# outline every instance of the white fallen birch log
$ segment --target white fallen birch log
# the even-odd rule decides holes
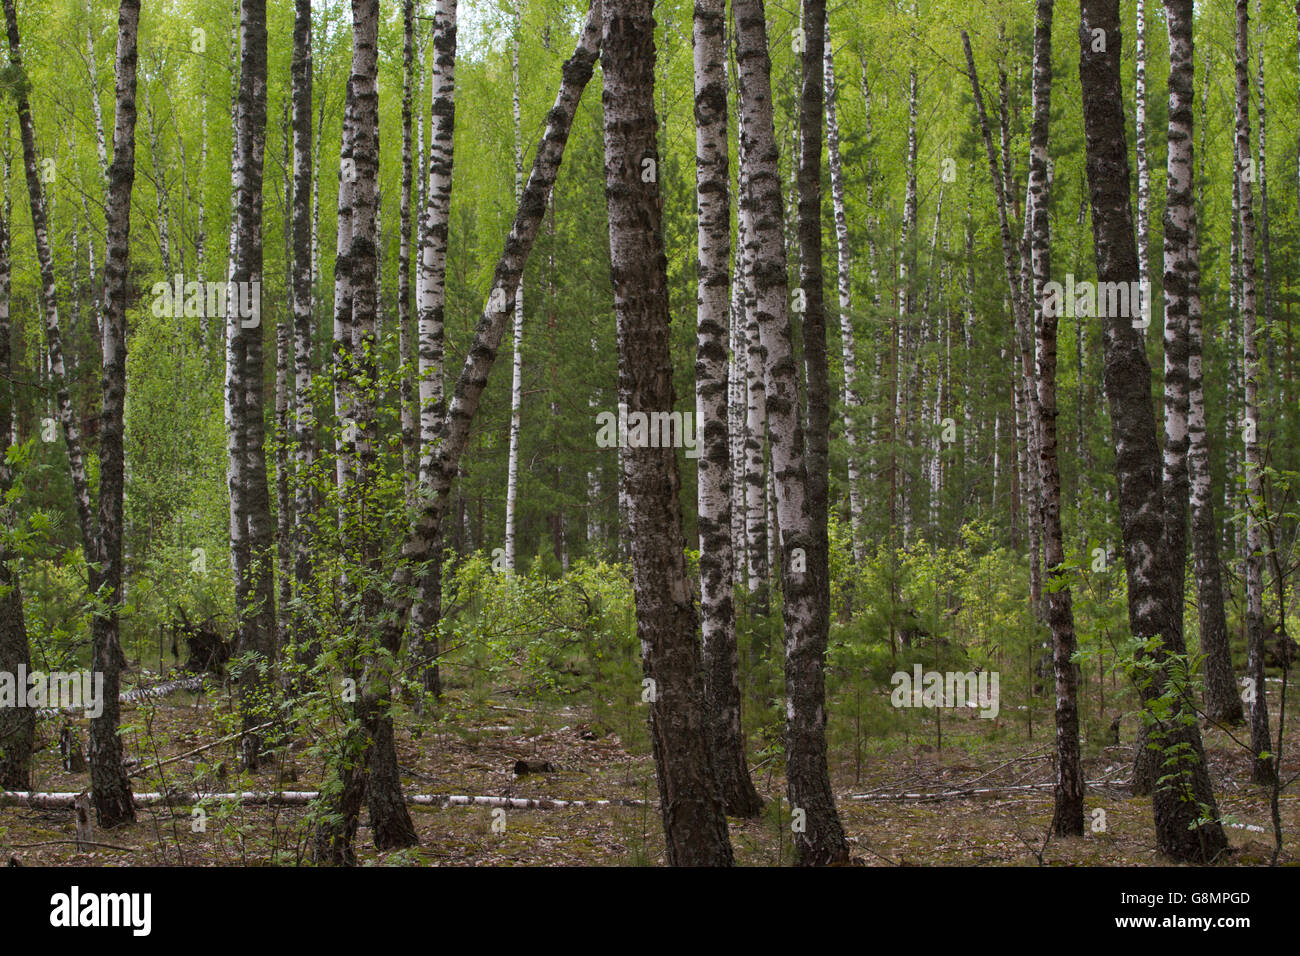
[[[970,787],[931,792],[864,793],[851,795],[851,799],[865,801],[906,800],[933,801],[1015,792],[1038,791],[1050,791],[1055,787],[1055,783],[1033,784],[974,788]],[[1128,786],[1128,781],[1095,780],[1085,782],[1085,786],[1113,789],[1123,789]]]
[[[404,798],[409,805],[442,807],[471,806],[520,810],[593,809],[617,806],[637,807],[646,806],[646,801],[625,799],[609,800],[565,800],[542,798],[515,798],[509,797],[427,794],[409,794]],[[162,792],[141,792],[133,794],[136,807],[185,806],[237,801],[246,806],[303,806],[320,797],[319,791],[246,791],[224,793]],[[71,809],[79,794],[68,792],[0,791],[0,807],[20,807],[46,810]]]

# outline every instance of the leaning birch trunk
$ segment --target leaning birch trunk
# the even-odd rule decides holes
[[[727,866],[733,863],[724,806],[716,784],[708,734],[693,596],[685,561],[676,452],[670,447],[628,447],[628,483],[633,528],[633,574],[638,632],[649,694],[651,735],[669,865]],[[675,402],[670,351],[667,269],[661,226],[654,92],[654,27],[650,0],[606,0],[602,57],[606,188],[615,307],[619,315],[619,393],[630,414],[670,411]]]
[[[511,399],[505,516],[504,554],[506,567],[512,573],[516,566],[516,508],[518,495],[522,402],[522,355],[524,324],[524,284],[522,274],[514,294]],[[515,176],[515,202],[519,202],[523,187],[523,161],[520,98],[519,56],[522,27],[522,0],[516,0],[514,11],[514,33],[511,53]]]
[[[704,697],[718,788],[729,816],[754,817],[763,805],[750,779],[745,756],[732,580],[734,561],[731,534],[731,447],[728,424],[728,341],[730,298],[730,211],[727,127],[727,96],[724,0],[696,0],[693,23],[698,245],[696,396],[697,436],[701,443],[698,465],[698,495],[700,559],[700,602],[703,636]]]
[[[741,218],[748,221],[748,253],[767,382],[766,406],[777,495],[785,640],[787,720],[786,745],[788,790],[791,807],[803,829],[793,834],[799,860],[804,866],[848,862],[848,846],[835,807],[826,760],[825,661],[829,621],[826,614],[828,582],[812,558],[816,546],[810,510],[797,372],[792,342],[785,257],[781,231],[781,203],[766,30],[763,0],[740,0],[734,6],[747,185],[740,201]]]
[[[409,592],[423,568],[433,559],[450,499],[450,488],[468,441],[469,431],[511,314],[509,292],[516,288],[542,219],[557,174],[579,99],[590,78],[599,49],[602,23],[600,0],[594,0],[573,56],[564,64],[561,84],[510,231],[493,274],[492,291],[469,348],[438,445],[422,449],[422,473],[431,477],[419,487],[418,512],[401,547],[402,559],[393,575],[385,602],[384,629],[400,636],[409,619],[415,635],[429,625],[427,604],[414,602]]]
[[[1241,430],[1244,440],[1245,498],[1246,511],[1245,610],[1248,659],[1247,674],[1253,685],[1247,692],[1252,751],[1255,755],[1252,765],[1252,781],[1262,784],[1273,782],[1273,760],[1262,755],[1271,751],[1266,689],[1263,605],[1263,457],[1258,433],[1261,427],[1258,398],[1259,358],[1257,319],[1254,218],[1249,110],[1248,0],[1236,0],[1236,120],[1235,135],[1236,173],[1240,194],[1241,264],[1242,291],[1241,296],[1243,351],[1244,401]]]
[[[418,303],[418,332],[420,421],[420,493],[426,496],[435,480],[439,437],[444,433],[446,404],[443,382],[445,346],[444,338],[445,280],[453,165],[455,108],[454,89],[457,30],[457,0],[438,0],[434,12],[434,63],[431,96],[431,121],[425,209],[422,216]],[[413,625],[411,643],[425,695],[436,701],[441,695],[438,630],[441,612],[442,546],[440,540],[432,542],[420,583],[420,596]]]
[[[308,594],[313,575],[311,520],[315,504],[312,489],[312,470],[316,458],[314,401],[312,393],[312,367],[314,318],[311,219],[313,189],[312,99],[313,95],[311,0],[295,0],[292,68],[293,202],[291,213],[292,250],[293,369],[293,468],[296,478],[293,508],[297,519],[292,532],[294,589],[301,599]],[[290,634],[301,663],[313,664],[319,649],[305,615],[295,609],[291,621]]]
[[[1078,665],[1072,660],[1076,645],[1071,596],[1068,586],[1061,518],[1061,483],[1057,446],[1057,334],[1059,302],[1045,299],[1045,288],[1051,274],[1048,150],[1051,109],[1051,31],[1054,0],[1037,0],[1034,40],[1033,97],[1027,216],[1031,223],[1031,265],[1037,348],[1037,389],[1040,412],[1038,445],[1045,566],[1049,583],[1045,614],[1053,637],[1053,667],[1056,697],[1055,720],[1057,759],[1053,828],[1059,836],[1082,836],[1084,832],[1084,779],[1080,763],[1078,685]]]
[[[1180,619],[1176,618],[1164,531],[1159,452],[1151,392],[1151,372],[1142,335],[1127,316],[1106,316],[1103,327],[1104,384],[1110,415],[1129,600],[1129,627],[1135,638],[1144,644],[1139,657],[1151,666],[1150,679],[1139,681],[1139,693],[1147,713],[1153,700],[1168,691],[1170,656],[1185,653]],[[1083,0],[1079,34],[1081,50],[1080,71],[1086,144],[1086,163],[1099,282],[1135,282],[1139,271],[1130,200],[1130,184],[1118,42],[1104,43],[1104,37],[1119,37],[1119,0]],[[1180,861],[1216,860],[1227,847],[1207,767],[1199,727],[1181,699],[1174,701],[1172,718],[1157,726],[1156,742],[1167,748],[1175,747],[1186,755],[1179,771],[1153,794],[1153,810],[1159,851]]]
[[[263,263],[262,210],[263,169],[267,100],[267,36],[265,0],[242,0],[240,14],[241,67],[236,108],[236,161],[232,171],[236,213],[232,223],[232,250],[226,300],[226,326],[228,341],[228,387],[232,392],[230,486],[231,544],[237,624],[233,642],[237,653],[252,653],[269,663],[277,651],[273,558],[274,523],[271,514],[265,452],[263,368],[263,333],[260,317],[260,291]],[[272,681],[250,668],[241,683],[241,708],[245,730],[265,721]],[[261,756],[261,737],[249,732],[241,742],[241,759],[246,769],[256,770]]]
[[[34,123],[25,84],[15,86],[13,92],[18,120],[40,278],[40,296],[49,366],[49,386],[55,397],[55,407],[64,435],[78,524],[84,552],[89,563],[96,552],[91,501],[85,470],[80,427],[72,405],[67,384],[58,307],[58,288],[45,203],[41,184]],[[20,39],[14,0],[4,0],[4,4],[11,68],[20,74],[23,70]]]
[[[108,610],[92,615],[92,668],[104,675],[106,701],[101,716],[92,719],[90,749],[92,785],[99,824],[106,829],[134,820],[129,784],[123,771],[117,699],[123,657],[119,643],[116,605],[121,599],[124,454],[122,444],[125,391],[125,321],[130,198],[134,177],[135,99],[139,2],[123,0],[119,13],[116,82],[115,156],[110,172],[106,222],[108,238],[103,308],[115,310],[111,329],[109,315],[103,317],[104,340],[103,405],[100,441],[100,494],[98,528],[92,515],[78,429],[65,382],[53,261],[37,163],[34,125],[24,85],[14,88],[42,286],[43,307],[53,383],[67,447],[84,553],[91,570],[88,583],[92,593],[107,592]],[[21,47],[14,0],[5,0],[4,9],[12,68],[22,76]]]
[[[12,486],[12,475],[6,457],[11,444],[14,419],[11,355],[10,284],[11,271],[8,223],[0,209],[0,500],[6,500]],[[14,674],[31,669],[30,648],[24,615],[20,577],[14,559],[18,556],[7,546],[7,534],[0,537],[0,673]],[[0,707],[0,788],[24,790],[29,787],[30,761],[35,741],[36,711],[25,707]],[[0,534],[10,529],[0,525]]]
[[[824,40],[825,116],[837,254],[837,284],[844,382],[842,399],[844,406],[844,429],[847,451],[851,535],[854,560],[859,564],[866,560],[865,533],[862,524],[864,510],[862,482],[858,460],[856,417],[862,401],[858,393],[856,347],[853,325],[852,288],[852,260],[849,242],[845,184],[840,149],[837,110],[837,95],[830,28],[827,21]]]

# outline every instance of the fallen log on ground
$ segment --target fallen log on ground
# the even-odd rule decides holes
[[[646,801],[625,799],[607,800],[562,800],[558,799],[428,794],[409,794],[404,798],[409,805],[442,807],[473,806],[521,810],[586,809],[620,806],[641,807],[646,805]],[[304,806],[320,796],[319,791],[250,791],[226,793],[161,792],[143,792],[132,794],[136,807],[175,806],[185,807],[209,803],[237,801],[246,806]],[[47,810],[72,808],[78,794],[69,792],[0,791],[0,807],[18,807]]]
[[[134,703],[144,699],[157,699],[182,690],[202,690],[204,679],[202,675],[191,677],[169,681],[149,687],[139,688],[121,693],[118,700],[122,703]],[[37,710],[37,719],[53,719],[64,713],[73,713],[86,708],[41,708]]]
[[[871,793],[852,794],[850,799],[867,801],[884,800],[902,800],[931,801],[1013,792],[1054,790],[1056,783],[1042,783],[1010,786],[973,788],[969,787],[942,791],[927,792]],[[1085,786],[1097,788],[1124,789],[1129,786],[1129,781],[1096,780],[1085,782]]]

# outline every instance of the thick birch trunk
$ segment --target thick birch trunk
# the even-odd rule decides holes
[[[802,338],[805,378],[806,469],[813,550],[807,555],[817,580],[824,583],[815,596],[823,603],[820,615],[829,623],[829,579],[828,507],[829,485],[830,393],[825,316],[821,205],[822,129],[824,97],[824,56],[827,19],[826,0],[803,0],[802,49],[798,142],[798,213],[799,283],[803,295]]]
[[[260,293],[263,259],[262,218],[263,167],[267,101],[267,37],[265,0],[242,0],[240,10],[241,67],[236,106],[236,135],[232,185],[235,209],[232,224],[232,251],[227,289],[226,318],[228,367],[227,386],[231,393],[230,484],[231,543],[237,620],[234,642],[236,653],[254,653],[269,662],[277,651],[273,561],[274,525],[271,513],[265,451],[263,352]],[[264,722],[271,682],[250,670],[241,683],[241,705],[245,730]],[[241,740],[241,755],[245,768],[256,769],[260,760],[261,738],[250,732]],[[240,302],[251,305],[251,315],[241,315]]]
[[[1143,340],[1129,316],[1107,316],[1103,328],[1104,382],[1110,413],[1129,599],[1129,625],[1134,638],[1155,644],[1141,654],[1154,666],[1149,679],[1139,682],[1139,694],[1146,706],[1169,689],[1169,654],[1184,654],[1181,621],[1176,617],[1164,528],[1159,452],[1151,395],[1150,371]],[[1095,252],[1099,281],[1130,282],[1138,280],[1139,266],[1129,197],[1130,183],[1120,71],[1121,39],[1118,0],[1083,0],[1079,34],[1081,49],[1080,71]],[[1215,860],[1226,847],[1196,719],[1185,720],[1185,703],[1174,700],[1172,717],[1159,726],[1156,741],[1166,747],[1176,747],[1185,755],[1178,772],[1152,795],[1158,850],[1178,860]]]
[[[628,448],[628,479],[633,528],[633,568],[638,628],[650,700],[650,724],[669,865],[731,865],[732,861],[724,806],[716,785],[708,733],[692,590],[685,566],[676,453],[672,448]],[[619,320],[620,400],[633,413],[671,410],[674,403],[670,353],[666,263],[661,228],[654,101],[654,27],[650,0],[607,0],[602,54],[606,189],[610,228],[611,271]],[[647,158],[653,165],[656,175],[643,176]]]
[[[1145,0],[1136,0],[1135,65],[1135,153],[1137,180],[1137,244],[1139,259],[1139,281],[1143,288],[1150,288],[1149,232],[1150,212],[1150,176],[1147,149],[1146,28]]]

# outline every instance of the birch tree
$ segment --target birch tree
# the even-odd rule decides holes
[[[1034,36],[1033,97],[1027,216],[1031,223],[1031,260],[1037,346],[1037,369],[1039,474],[1042,493],[1040,505],[1044,542],[1044,561],[1049,583],[1046,604],[1047,622],[1052,632],[1056,705],[1055,714],[1057,758],[1053,829],[1057,835],[1082,836],[1084,831],[1084,779],[1080,762],[1079,736],[1078,669],[1073,659],[1076,648],[1071,592],[1066,584],[1065,556],[1061,517],[1061,483],[1057,439],[1057,397],[1056,386],[1058,305],[1044,295],[1051,271],[1049,188],[1049,139],[1051,112],[1051,34],[1054,0],[1037,0]]]
[[[1203,380],[1203,327],[1200,286],[1197,204],[1193,191],[1194,77],[1193,0],[1165,0],[1170,52],[1169,165],[1165,227],[1167,249],[1180,254],[1185,276],[1165,277],[1166,293],[1182,290],[1186,297],[1187,407],[1187,480],[1189,484],[1193,562],[1197,587],[1200,645],[1204,661],[1206,711],[1211,719],[1228,724],[1242,721],[1242,706],[1234,679],[1225,613],[1218,541],[1218,526],[1215,520]],[[1178,311],[1171,302],[1166,307],[1166,325]],[[1169,520],[1179,520],[1171,508]]]
[[[24,80],[14,88],[42,286],[43,311],[59,414],[62,421],[88,573],[88,588],[94,599],[92,618],[92,670],[103,675],[102,712],[91,720],[89,748],[92,797],[99,825],[105,830],[134,821],[134,806],[123,763],[118,696],[124,657],[120,647],[119,606],[123,597],[123,525],[125,461],[123,439],[126,384],[126,318],[131,199],[135,170],[137,43],[140,7],[138,0],[123,0],[119,9],[115,75],[114,154],[109,170],[106,203],[106,254],[102,305],[103,343],[102,403],[99,442],[99,478],[98,513],[93,517],[82,457],[80,436],[64,377],[54,268],[37,160],[34,124],[27,96],[14,0],[3,0],[11,66]]]
[[[860,473],[856,414],[862,403],[858,390],[856,344],[853,326],[852,257],[849,240],[845,182],[841,155],[832,39],[828,20],[824,38],[825,115],[837,258],[837,286],[844,382],[842,396],[844,411],[844,433],[847,446],[848,480],[853,553],[855,561],[862,562],[866,557],[863,523],[864,500]]]
[[[651,734],[669,865],[729,866],[732,862],[725,811],[715,778],[706,721],[693,594],[687,575],[679,498],[680,482],[675,451],[670,447],[629,447],[627,472],[631,515],[633,583],[645,678],[648,683]],[[606,193],[610,227],[611,272],[619,329],[619,393],[630,414],[671,410],[675,402],[670,351],[666,260],[661,229],[654,93],[654,24],[650,0],[605,0],[602,55]]]
[[[765,19],[762,0],[739,0],[734,5],[746,185],[740,201],[741,222],[747,221],[747,257],[753,285],[760,339],[765,352],[766,406],[778,513],[785,644],[787,725],[786,730],[787,785],[792,812],[799,811],[804,830],[795,832],[796,851],[802,865],[823,865],[848,861],[848,847],[836,810],[826,762],[825,659],[828,630],[826,580],[812,554],[816,544],[810,508],[798,375],[792,342],[781,216],[781,185],[779,179]]]
[[[237,653],[252,653],[269,663],[277,654],[273,558],[274,523],[271,514],[265,451],[263,356],[260,292],[263,265],[262,198],[267,96],[267,33],[265,0],[240,0],[240,73],[236,103],[235,162],[231,170],[234,211],[226,305],[228,424],[231,560],[235,586],[236,627],[233,644]],[[241,704],[245,731],[263,722],[270,683],[250,668],[241,682]],[[241,760],[252,771],[260,764],[261,737],[249,731],[241,740]],[[248,316],[241,307],[251,306]]]
[[[1149,239],[1150,207],[1150,177],[1147,147],[1148,132],[1147,125],[1147,55],[1145,0],[1136,0],[1135,59],[1135,155],[1137,178],[1137,243],[1139,259],[1139,281],[1143,289],[1150,289]]]
[[[443,382],[445,345],[444,338],[445,282],[454,146],[455,102],[454,96],[457,25],[457,0],[437,0],[434,7],[433,74],[431,89],[431,118],[426,197],[421,230],[418,303],[419,396],[420,400],[420,480],[424,496],[437,477],[434,472],[440,453],[446,408]],[[428,563],[421,580],[421,595],[413,621],[412,645],[421,667],[421,680],[425,693],[437,699],[441,694],[437,625],[441,615],[441,541],[433,542],[425,559]]]
[[[522,378],[524,315],[524,284],[522,276],[514,292],[511,403],[507,473],[506,516],[504,547],[506,567],[513,573],[516,566],[516,511],[518,495],[522,402]],[[522,0],[515,0],[512,44],[511,48],[515,183],[515,201],[519,201],[523,188],[523,157],[520,109],[520,85],[519,58],[522,28]]]
[[[415,66],[415,0],[403,0],[402,174],[400,204],[397,320],[398,324],[398,359],[401,370],[399,392],[399,417],[403,463],[407,494],[411,494],[418,477],[418,453],[411,319],[412,199],[413,169],[412,140],[412,101],[416,83]],[[421,141],[418,156],[423,159],[423,127],[421,123]]]
[[[1244,400],[1241,428],[1244,448],[1246,532],[1244,568],[1246,636],[1248,656],[1247,675],[1254,691],[1247,696],[1252,750],[1255,756],[1252,766],[1252,781],[1263,784],[1272,782],[1274,772],[1272,759],[1265,755],[1271,752],[1265,676],[1265,642],[1263,612],[1263,457],[1258,433],[1261,425],[1258,397],[1260,367],[1257,328],[1255,233],[1253,201],[1253,158],[1250,135],[1249,101],[1250,97],[1248,0],[1237,0],[1235,8],[1236,36],[1236,85],[1235,166],[1240,202],[1239,224],[1241,233],[1241,305],[1243,348]]]
[[[1146,708],[1169,690],[1171,656],[1185,653],[1180,620],[1176,618],[1164,525],[1159,453],[1151,394],[1151,375],[1142,336],[1127,315],[1108,315],[1103,324],[1103,380],[1110,413],[1131,633],[1141,643],[1140,660],[1150,665],[1148,679],[1138,681],[1139,694]],[[1083,0],[1079,33],[1087,176],[1092,213],[1094,246],[1099,281],[1133,282],[1138,280],[1139,267],[1130,200],[1130,182],[1120,68],[1119,0]],[[1180,759],[1171,776],[1158,785],[1152,797],[1158,850],[1177,860],[1215,860],[1227,846],[1209,776],[1198,725],[1183,698],[1175,693],[1155,741]]]
[[[291,286],[293,321],[293,466],[297,477],[293,507],[297,518],[293,531],[293,571],[296,593],[304,595],[311,584],[313,567],[309,519],[314,510],[311,475],[316,456],[314,399],[312,394],[314,313],[311,220],[314,171],[312,135],[312,105],[313,93],[311,0],[295,0],[291,76],[293,160],[293,202],[291,210]],[[315,659],[305,621],[296,613],[291,632],[303,660]]]
[[[697,291],[696,402],[697,430],[703,430],[698,475],[700,558],[700,601],[703,636],[704,698],[719,792],[729,816],[756,817],[763,805],[749,778],[742,727],[736,625],[732,583],[734,558],[731,534],[731,450],[728,415],[728,344],[730,297],[730,211],[727,127],[727,97],[724,0],[696,0],[693,25],[696,134],[696,180],[698,272]]]
[[[823,281],[821,212],[822,118],[824,99],[824,56],[827,19],[825,0],[803,0],[803,22],[800,28],[801,68],[798,125],[799,139],[797,177],[798,215],[799,291],[795,304],[802,304],[802,339],[805,377],[806,468],[813,549],[808,556],[817,580],[825,583],[816,593],[817,599],[825,602],[820,614],[829,622],[829,554],[828,529],[830,394]]]

